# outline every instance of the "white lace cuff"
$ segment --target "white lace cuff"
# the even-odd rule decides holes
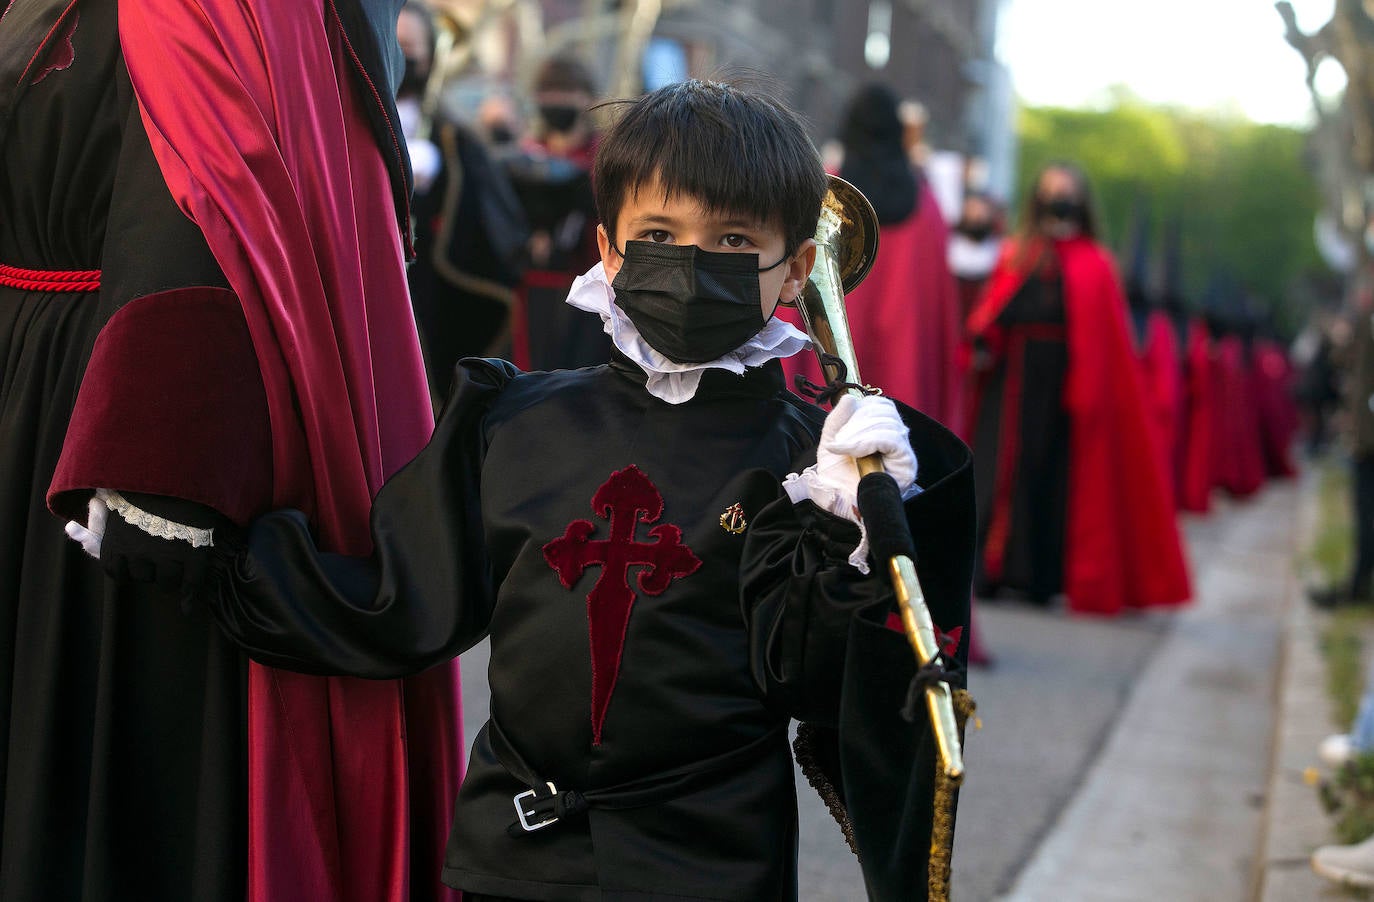
[[[869,545],[865,526],[857,511],[854,499],[823,480],[813,464],[799,473],[787,474],[782,486],[794,504],[810,499],[819,508],[857,524],[861,535],[860,541],[847,558],[849,564],[866,576],[871,572],[868,562]]]
[[[165,539],[185,541],[193,547],[213,547],[213,528],[196,528],[165,519],[143,510],[130,502],[115,491],[106,489],[98,489],[96,495],[111,511],[119,515],[127,522],[149,535]]]

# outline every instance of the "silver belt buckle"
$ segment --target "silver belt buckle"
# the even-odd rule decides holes
[[[529,818],[535,815],[534,811],[527,812],[521,804],[523,799],[528,798],[534,799],[538,796],[536,790],[530,789],[517,794],[513,798],[513,802],[521,828],[527,832],[533,832],[553,824],[557,821],[557,817],[550,817],[537,823],[531,823]],[[554,782],[548,781],[546,784],[552,797],[557,795],[557,790]]]

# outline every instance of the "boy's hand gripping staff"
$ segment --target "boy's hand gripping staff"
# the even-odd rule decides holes
[[[808,285],[796,303],[828,384],[824,395],[832,402],[843,392],[863,395],[875,390],[861,384],[844,303],[844,294],[858,285],[868,273],[877,251],[877,217],[867,198],[849,182],[832,175],[815,236],[818,252]],[[875,453],[855,460],[861,476],[857,500],[875,560],[886,561],[897,597],[905,632],[922,670],[931,673],[942,664],[933,622],[914,566],[915,548],[905,517],[899,486],[884,470],[881,455]],[[924,694],[945,777],[958,785],[965,771],[950,685],[942,680],[927,680]]]

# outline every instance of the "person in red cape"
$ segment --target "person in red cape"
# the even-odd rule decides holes
[[[439,883],[442,848],[461,765],[456,671],[444,666],[412,680],[369,681],[305,676],[252,664],[221,635],[198,598],[181,596],[196,577],[185,549],[211,542],[225,525],[289,503],[305,510],[330,549],[366,554],[371,499],[384,480],[425,445],[433,420],[405,279],[411,176],[393,101],[401,58],[394,42],[397,4],[378,0],[319,0],[290,3],[152,0],[14,0],[0,29],[0,96],[6,189],[0,262],[36,274],[0,307],[34,311],[53,325],[21,334],[43,361],[23,383],[29,399],[55,379],[59,389],[31,434],[65,437],[39,475],[50,507],[100,563],[87,559],[49,517],[28,550],[39,566],[20,576],[4,647],[16,690],[8,701],[5,807],[0,893],[6,898],[391,902],[453,898]],[[76,296],[52,293],[74,269],[89,276]]]
[[[1182,363],[1174,320],[1164,304],[1170,293],[1171,259],[1166,261],[1166,271],[1162,273],[1164,284],[1152,285],[1150,275],[1150,221],[1143,203],[1137,211],[1128,273],[1126,277],[1126,293],[1139,347],[1139,361],[1147,405],[1156,439],[1155,446],[1166,483],[1168,497],[1172,499],[1176,496],[1174,461],[1178,439],[1183,388]]]
[[[852,98],[846,110],[841,135],[845,154],[838,174],[856,186],[874,205],[879,224],[879,252],[865,280],[846,296],[846,311],[862,380],[961,433],[963,378],[958,361],[961,343],[959,293],[947,261],[949,231],[932,190],[910,161],[897,97],[888,88],[877,84],[863,87]],[[790,383],[801,376],[816,384],[823,381],[814,353],[785,358],[783,365]],[[975,665],[989,665],[993,658],[981,644],[979,632],[971,626],[969,659]],[[780,310],[778,315],[798,326],[801,322],[795,311]]]
[[[847,107],[841,134],[845,154],[838,174],[855,185],[873,203],[879,220],[879,253],[866,279],[846,297],[850,329],[863,380],[958,431],[962,408],[962,379],[957,362],[960,345],[959,294],[946,260],[949,231],[930,187],[910,164],[905,147],[897,97],[886,87],[874,84],[858,90]],[[815,381],[820,373],[813,359],[787,361],[791,373],[802,372]]]
[[[1245,343],[1239,332],[1239,324],[1213,314],[1213,334],[1217,336],[1212,354],[1212,375],[1214,400],[1214,421],[1212,451],[1212,483],[1236,498],[1251,497],[1262,487],[1266,477],[1264,460],[1260,442],[1260,429]]]
[[[1253,343],[1251,349],[1251,372],[1260,430],[1261,446],[1267,474],[1270,478],[1289,478],[1297,473],[1292,457],[1292,446],[1298,430],[1299,417],[1293,393],[1294,375],[1293,369],[1285,351],[1273,338],[1261,334]]]
[[[960,218],[951,231],[947,258],[951,272],[955,276],[959,300],[959,324],[961,329],[981,296],[998,258],[1005,226],[1003,206],[989,194],[981,191],[969,190],[963,195]]]
[[[1180,411],[1184,396],[1184,378],[1177,335],[1173,321],[1166,311],[1156,307],[1147,316],[1140,359],[1144,384],[1156,437],[1155,447],[1160,459],[1160,469],[1165,479],[1167,496],[1172,500],[1177,498],[1174,461],[1176,457],[1181,417]]]
[[[1212,373],[1212,342],[1206,322],[1195,315],[1188,320],[1184,364],[1183,402],[1181,406],[1181,435],[1176,466],[1178,477],[1178,507],[1182,510],[1195,513],[1207,513],[1210,508],[1210,495],[1213,487],[1212,468],[1212,446],[1216,417],[1213,400],[1214,384]]]
[[[1074,613],[1115,614],[1127,609],[1183,603],[1190,595],[1189,579],[1180,540],[1126,320],[1126,304],[1114,262],[1096,238],[1096,227],[1085,176],[1073,165],[1056,162],[1041,172],[1035,182],[1017,238],[1009,243],[981,301],[969,319],[973,385],[971,417],[979,506],[979,587],[986,592],[1002,587],[1025,591],[1034,601],[1047,602],[1062,591]]]

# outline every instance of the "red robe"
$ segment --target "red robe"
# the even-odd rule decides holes
[[[1297,472],[1292,459],[1292,444],[1298,428],[1298,415],[1292,392],[1293,370],[1283,349],[1271,340],[1261,339],[1253,344],[1251,375],[1260,431],[1261,447],[1268,477],[1289,478]]]
[[[1167,485],[1168,498],[1176,498],[1174,461],[1179,437],[1180,409],[1183,398],[1183,379],[1177,338],[1172,321],[1165,311],[1155,309],[1147,318],[1140,361],[1147,400],[1156,437],[1156,449],[1160,457],[1160,467]]]
[[[144,0],[120,3],[120,38],[141,117],[163,176],[180,209],[199,227],[241,307],[265,390],[271,442],[271,506],[304,509],[328,550],[357,555],[370,553],[370,501],[382,482],[423,447],[432,429],[432,414],[406,283],[401,229],[409,210],[397,209],[385,155],[400,156],[400,139],[379,148],[367,120],[385,107],[332,3],[255,3]],[[366,902],[455,897],[438,882],[443,847],[462,764],[456,665],[446,665],[405,681],[310,677],[250,663],[248,677],[248,898],[254,902],[324,899]],[[50,496],[103,483],[111,468],[81,436],[108,434],[122,403],[118,351],[125,327],[144,301],[133,301],[109,322],[92,359]],[[175,483],[179,450],[174,443],[138,449],[134,466]],[[162,485],[163,493],[200,500],[196,473],[182,474],[183,485]],[[195,409],[188,398],[169,398],[170,409]],[[134,481],[116,487],[158,492]]]
[[[1239,337],[1232,335],[1221,338],[1216,344],[1212,362],[1214,399],[1214,438],[1212,450],[1213,483],[1236,497],[1249,497],[1261,488],[1266,476],[1254,393],[1243,343]]]
[[[1203,514],[1209,510],[1213,476],[1212,447],[1216,416],[1213,403],[1214,387],[1211,358],[1212,354],[1210,334],[1205,323],[1198,318],[1189,322],[1185,363],[1184,401],[1182,415],[1182,435],[1177,460],[1179,509]]]
[[[1063,403],[1070,419],[1069,486],[1065,548],[1064,585],[1071,612],[1114,615],[1124,609],[1182,603],[1190,596],[1189,579],[1171,499],[1165,495],[1166,483],[1125,315],[1126,304],[1114,263],[1105,248],[1084,237],[1054,243],[1063,279],[1068,361]],[[1018,249],[1010,242],[967,326],[973,339],[994,329],[997,317],[1028,277],[1028,273],[1012,264]]]
[[[948,229],[929,185],[922,183],[916,213],[904,220],[880,227],[879,250],[872,269],[863,282],[845,297],[849,326],[862,379],[946,425],[958,434],[961,430],[963,380],[958,361],[960,347],[959,294],[947,262]],[[799,372],[814,381],[820,381],[814,355],[800,354],[784,362],[790,380]],[[779,314],[800,327],[800,320],[794,312],[779,308]]]

